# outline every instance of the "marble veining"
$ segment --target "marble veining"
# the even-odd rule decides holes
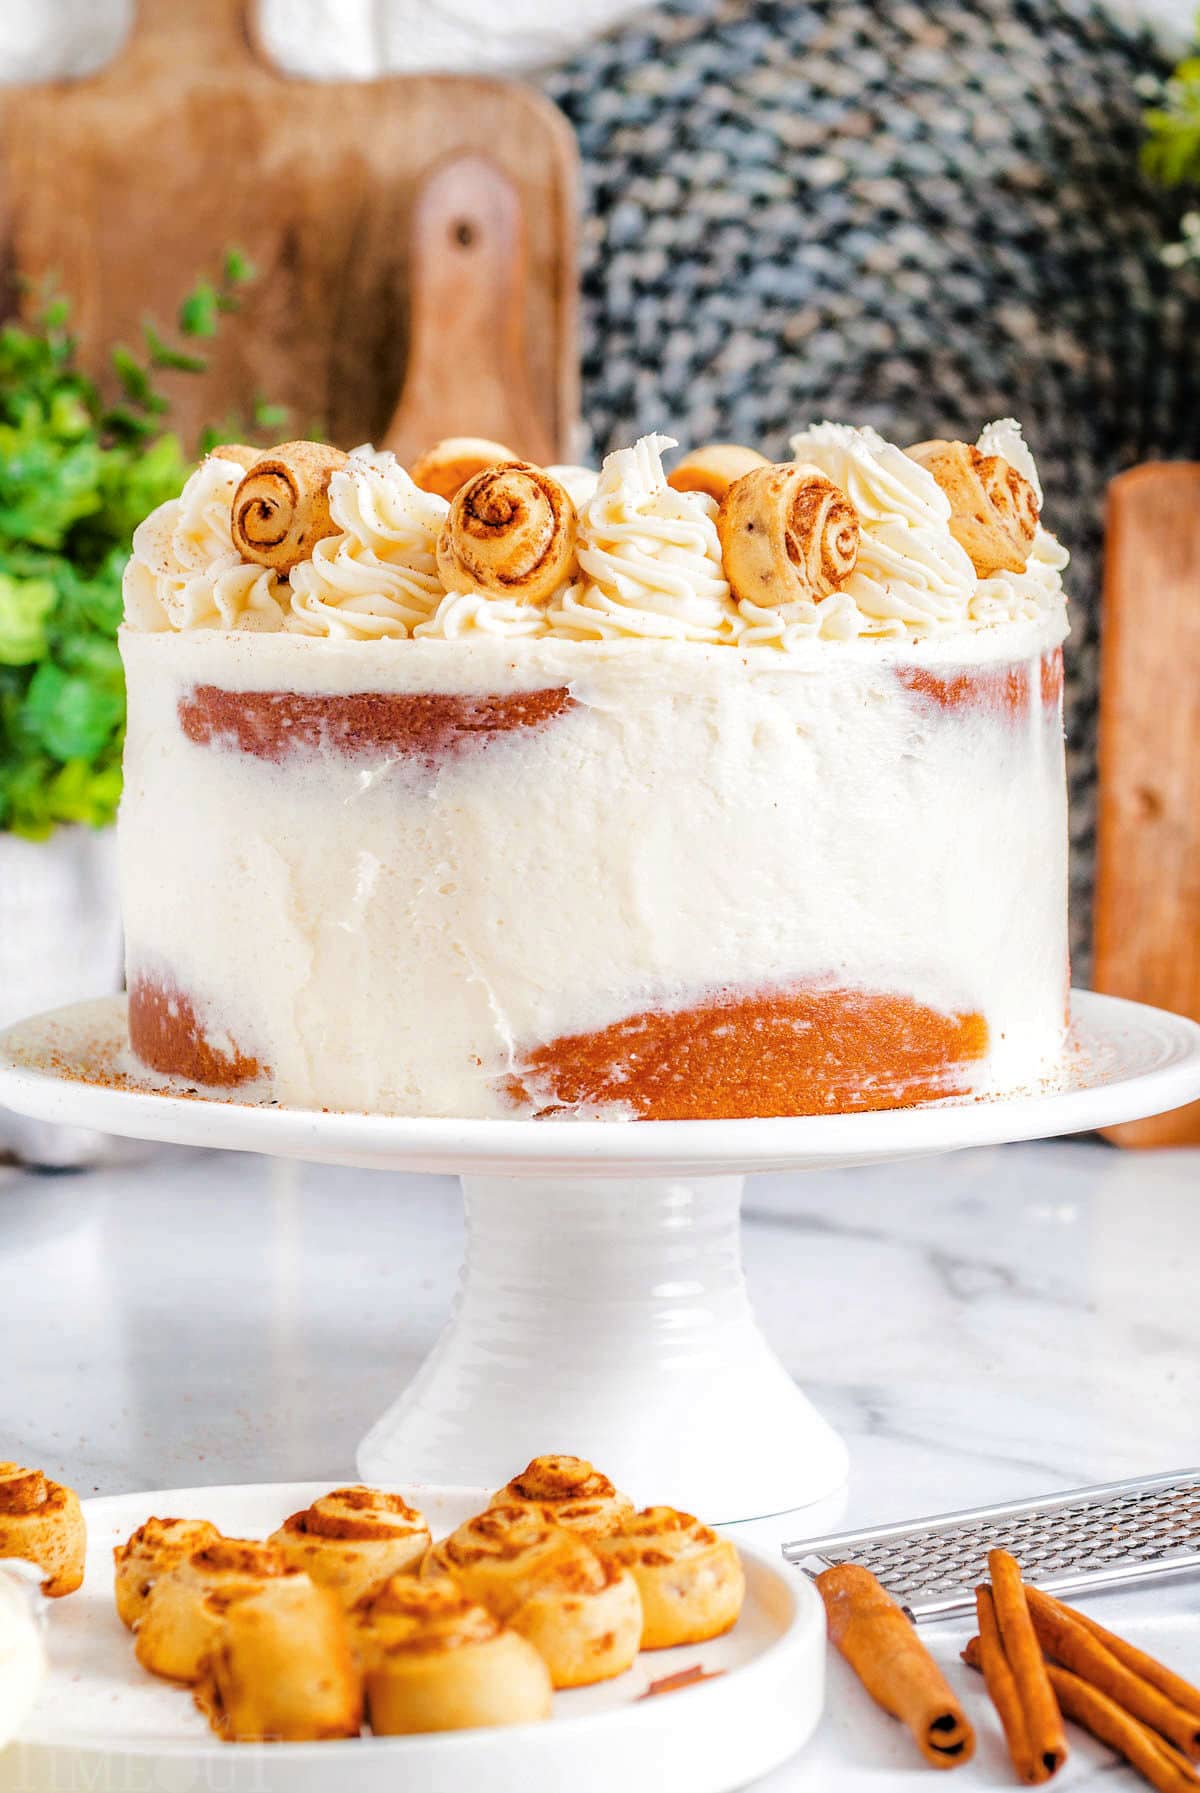
[[[1135,1156],[1079,1141],[982,1151],[859,1170],[757,1178],[748,1184],[744,1236],[747,1277],[769,1339],[852,1449],[853,1478],[844,1498],[750,1528],[760,1546],[808,1532],[906,1517],[1200,1462],[1200,1311],[1193,1272],[1200,1240],[1200,1151]],[[238,1155],[127,1148],[122,1162],[83,1175],[42,1177],[0,1168],[0,1285],[4,1370],[0,1378],[0,1443],[90,1493],[197,1483],[347,1477],[358,1438],[433,1343],[450,1301],[462,1250],[461,1202],[452,1180],[292,1165]],[[827,1716],[811,1748],[763,1785],[773,1793],[882,1793],[930,1784],[901,1731],[871,1707],[841,1663],[833,1662]],[[1200,1579],[1095,1600],[1097,1615],[1200,1680]],[[967,1629],[942,1625],[926,1635],[967,1698],[981,1736],[977,1760],[954,1779],[955,1790],[1014,1785],[995,1723],[973,1677],[955,1661]],[[1074,1754],[1059,1783],[1066,1791],[1141,1785],[1074,1730]]]

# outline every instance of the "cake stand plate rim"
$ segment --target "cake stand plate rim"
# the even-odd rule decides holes
[[[808,1579],[738,1539],[747,1567],[754,1638],[735,1650],[736,1631],[709,1644],[639,1656],[633,1676],[556,1698],[587,1709],[557,1713],[546,1723],[416,1736],[233,1747],[198,1729],[187,1690],[156,1681],[135,1664],[130,1636],[120,1626],[111,1603],[111,1545],[155,1511],[213,1518],[225,1529],[261,1533],[328,1490],[329,1482],[221,1485],[98,1496],[81,1503],[89,1528],[88,1576],[103,1584],[50,1606],[48,1638],[52,1670],[41,1700],[15,1740],[12,1756],[0,1755],[0,1791],[10,1786],[4,1770],[11,1759],[30,1779],[13,1785],[59,1785],[50,1776],[73,1758],[135,1759],[147,1766],[161,1761],[170,1785],[170,1762],[220,1761],[228,1767],[253,1760],[261,1789],[303,1788],[338,1784],[352,1761],[359,1768],[355,1783],[366,1792],[393,1786],[396,1773],[419,1773],[421,1787],[443,1788],[487,1751],[490,1789],[527,1788],[529,1775],[575,1761],[583,1744],[597,1772],[586,1781],[589,1789],[616,1772],[630,1790],[684,1787],[684,1777],[673,1773],[665,1784],[656,1773],[665,1727],[673,1729],[686,1709],[691,1730],[703,1729],[715,1746],[724,1728],[763,1725],[768,1732],[767,1761],[753,1763],[756,1777],[789,1758],[811,1735],[823,1706],[825,1622],[821,1601]],[[189,1721],[178,1736],[120,1736],[121,1728],[66,1731],[39,1718],[40,1707],[55,1702],[55,1626],[69,1630],[59,1647],[65,1682],[82,1625],[105,1632],[82,1648],[115,1652],[126,1699],[144,1697],[165,1708],[167,1694]],[[632,1687],[683,1667],[683,1658],[728,1668],[726,1675],[689,1692],[689,1706],[671,1713],[670,1701],[634,1702]],[[439,1508],[434,1525],[457,1523],[488,1500],[487,1489],[408,1483],[393,1485],[410,1500]],[[743,1783],[718,1771],[705,1785],[711,1792]]]
[[[1061,1135],[1151,1116],[1200,1098],[1200,1024],[1178,1015],[1098,992],[1072,991],[1073,1063],[1061,1086],[1003,1098],[864,1112],[765,1119],[682,1121],[557,1121],[432,1118],[296,1109],[236,1100],[236,1096],[114,1086],[103,1068],[125,1035],[125,997],[116,996],[80,1003],[23,1021],[0,1032],[0,1105],[39,1120],[66,1122],[108,1133],[167,1143],[244,1150],[285,1157],[405,1170],[508,1176],[655,1176],[832,1167]]]

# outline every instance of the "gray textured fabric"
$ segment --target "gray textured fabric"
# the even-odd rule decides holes
[[[873,425],[902,443],[935,435],[972,437],[988,417],[1013,413],[1024,422],[1047,488],[1046,520],[1074,552],[1067,697],[1073,845],[1073,936],[1077,973],[1086,971],[1093,850],[1099,566],[1104,485],[1117,470],[1145,458],[1200,455],[1200,286],[1158,261],[1179,209],[1138,175],[1139,75],[1162,69],[1151,39],[1124,31],[1087,0],[927,0],[922,4],[684,0],[653,9],[551,74],[546,86],[577,128],[584,163],[584,412],[597,454],[657,427],[689,444],[732,437],[780,457],[798,425],[825,416]]]

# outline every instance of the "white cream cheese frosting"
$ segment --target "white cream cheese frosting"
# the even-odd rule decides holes
[[[238,463],[210,455],[190,476],[179,498],[162,504],[137,527],[123,581],[126,623],[150,631],[203,629],[275,631],[283,627],[287,590],[272,570],[243,561],[233,546],[230,531],[231,502],[245,471]]]
[[[847,494],[858,514],[862,531],[857,564],[837,596],[853,605],[858,616],[847,620],[846,633],[915,638],[1018,620],[1029,620],[1063,606],[1060,572],[1069,558],[1049,533],[1040,527],[1024,573],[979,579],[968,555],[950,533],[950,502],[931,474],[869,428],[822,423],[795,434],[790,443],[795,459],[813,464]],[[1032,458],[1015,422],[1008,419],[987,426],[976,443],[982,453],[1003,455],[1033,486],[1041,504],[1041,492]]]
[[[286,626],[301,633],[363,639],[404,638],[434,614],[444,594],[436,563],[436,542],[449,508],[445,500],[418,488],[392,455],[354,453],[345,470],[333,473],[329,483],[329,511],[340,532],[318,541],[311,558],[295,567],[290,575],[291,609]]]
[[[578,546],[580,578],[551,600],[547,613],[550,634],[575,639],[657,638],[713,644],[733,639],[733,612],[715,522],[717,505],[704,494],[678,492],[668,486],[660,455],[675,442],[653,434],[606,457],[595,492],[580,512]]]
[[[271,636],[123,634],[130,702],[121,859],[130,982],[157,977],[186,996],[207,1034],[271,1067],[270,1094],[290,1104],[427,1115],[511,1115],[505,1080],[539,1044],[605,1029],[651,1009],[686,1007],[718,989],[753,992],[797,986],[894,993],[940,1013],[983,1016],[989,1050],[969,1071],[971,1094],[1020,1089],[1053,1075],[1061,1057],[1066,966],[1066,820],[1061,719],[1042,682],[1061,630],[1047,619],[920,643],[807,640],[791,654],[625,637],[604,641],[417,638],[409,644]],[[489,705],[554,698],[547,721],[444,745],[298,746],[274,756],[239,743],[234,724],[181,727],[200,693],[217,688],[226,714],[370,700],[410,718]],[[887,1087],[886,1053],[873,1074]]]

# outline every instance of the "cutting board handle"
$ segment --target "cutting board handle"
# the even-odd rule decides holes
[[[124,45],[104,74],[123,74],[130,65],[138,69],[182,60],[192,69],[228,71],[231,64],[262,64],[256,0],[135,0],[134,18]]]
[[[553,449],[530,388],[524,342],[528,271],[525,223],[517,188],[497,165],[474,152],[442,161],[424,180],[414,200],[409,261],[410,309],[408,357],[401,397],[381,444],[407,464],[441,436],[474,435],[500,439],[523,457],[541,463],[553,459]]]

